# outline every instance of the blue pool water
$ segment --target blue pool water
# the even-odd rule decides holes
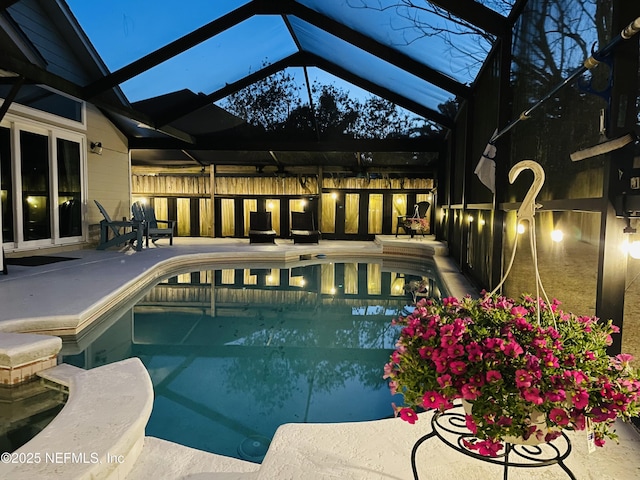
[[[393,399],[382,377],[383,370],[397,338],[397,327],[390,326],[392,318],[409,309],[412,303],[411,286],[419,282],[428,287],[432,296],[439,296],[442,288],[432,266],[396,265],[347,263],[343,264],[324,263],[287,269],[263,267],[194,272],[170,278],[153,288],[133,307],[104,322],[85,338],[64,340],[62,360],[86,369],[130,357],[139,357],[148,369],[154,386],[155,400],[146,434],[219,454],[260,462],[278,426],[293,422],[339,422],[373,420],[391,416]]]

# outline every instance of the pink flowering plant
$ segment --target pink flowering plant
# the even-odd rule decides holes
[[[396,415],[411,423],[416,423],[418,411],[433,409],[444,411],[453,407],[455,399],[466,400],[472,409],[465,415],[466,425],[473,435],[464,445],[482,455],[497,456],[505,440],[519,437],[525,440],[551,441],[560,435],[562,429],[578,430],[593,429],[596,445],[603,446],[605,438],[618,439],[612,425],[617,418],[628,420],[640,412],[640,383],[637,371],[631,369],[631,355],[608,356],[606,349],[611,343],[611,335],[619,331],[611,322],[601,322],[596,317],[579,316],[561,311],[557,299],[549,304],[525,295],[518,301],[502,296],[486,294],[481,298],[445,298],[441,300],[420,299],[410,316],[397,318],[393,323],[402,326],[397,346],[384,370],[392,393],[403,394],[404,406],[394,407]],[[542,426],[532,420],[534,410],[543,417]]]

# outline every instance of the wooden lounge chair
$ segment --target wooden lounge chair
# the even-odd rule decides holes
[[[291,236],[295,243],[318,243],[320,235],[320,231],[316,229],[314,217],[312,212],[291,212]]]
[[[169,245],[173,245],[173,240],[176,221],[172,220],[162,220],[156,219],[155,212],[153,207],[143,205],[139,202],[135,202],[132,206],[132,212],[134,220],[140,220],[144,222],[144,233],[146,240],[146,246],[149,247],[149,238],[155,244],[158,239],[163,238],[169,238]],[[160,227],[159,224],[166,225],[166,227]]]
[[[414,211],[412,216],[399,216],[397,220],[396,233],[396,238],[398,235],[400,227],[413,238],[416,232],[421,233],[424,237],[425,233],[425,229],[421,227],[421,220],[425,219],[428,210],[431,204],[425,200],[414,205]]]
[[[96,199],[94,201],[104,218],[100,223],[100,242],[96,249],[101,250],[114,246],[129,244],[135,242],[135,247],[138,252],[142,249],[142,245],[143,227],[142,222],[136,220],[126,221],[116,221],[112,220],[102,205]],[[109,230],[114,235],[110,238]]]
[[[250,226],[249,235],[250,243],[275,243],[276,231],[272,229],[271,212],[267,211],[260,212],[250,212]]]

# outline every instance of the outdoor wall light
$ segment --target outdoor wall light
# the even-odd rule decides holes
[[[338,196],[336,192],[332,192],[331,196],[332,198],[332,199],[336,200]]]
[[[93,153],[100,155],[102,155],[103,148],[101,142],[91,142],[90,145],[90,151]]]
[[[523,234],[525,232],[525,228],[524,224],[520,223],[519,223],[517,227],[517,233],[519,234]]]
[[[562,241],[564,237],[564,235],[562,231],[557,229],[551,232],[551,237],[552,241],[557,243]]]
[[[483,226],[484,226],[486,222],[485,221],[484,219],[480,219],[479,222],[480,225]]]
[[[471,215],[468,216],[468,221],[469,223],[473,223],[474,221],[474,217]]]

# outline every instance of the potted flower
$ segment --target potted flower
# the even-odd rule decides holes
[[[394,323],[402,327],[396,349],[384,369],[391,391],[404,395],[404,406],[394,407],[396,415],[413,424],[418,418],[416,413],[422,409],[448,410],[458,398],[467,404],[466,425],[474,436],[464,442],[466,447],[483,455],[496,456],[506,442],[517,443],[548,442],[560,435],[562,429],[580,430],[593,429],[595,445],[602,446],[606,438],[617,439],[611,425],[618,418],[628,420],[640,412],[640,383],[638,375],[630,366],[631,356],[622,354],[611,357],[605,352],[617,327],[589,316],[579,316],[561,311],[557,299],[550,304],[525,295],[518,301],[502,296],[486,293],[480,298],[445,298],[441,300],[420,299],[410,316],[397,318]]]

